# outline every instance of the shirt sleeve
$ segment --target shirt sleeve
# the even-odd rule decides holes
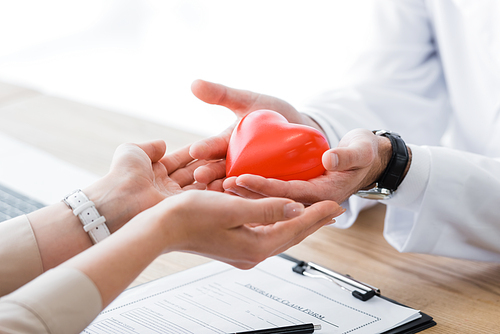
[[[17,289],[41,274],[43,270],[41,259],[37,243],[29,221],[27,216],[23,215],[1,223],[0,224],[0,296],[5,295]]]
[[[40,333],[63,334],[80,333],[92,322],[102,309],[102,302],[100,294],[92,280],[76,269],[60,266],[45,273],[9,295],[0,298],[0,333]]]

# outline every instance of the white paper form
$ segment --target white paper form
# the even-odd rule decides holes
[[[272,257],[250,270],[240,270],[225,264],[215,261],[135,287],[126,291],[104,310],[83,333],[89,334],[120,333],[134,334],[139,333],[160,333],[179,334],[202,333],[226,333],[307,323],[320,324],[323,328],[317,332],[323,334],[336,333],[379,333],[421,316],[417,310],[400,306],[378,297],[363,302],[330,282],[300,275],[291,271],[295,263],[279,257]]]

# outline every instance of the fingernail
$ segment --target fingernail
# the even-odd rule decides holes
[[[325,224],[325,226],[334,225],[332,224],[336,223],[336,221],[333,217],[330,222],[329,220],[329,222]]]
[[[231,194],[239,196],[238,192],[233,188],[224,188],[224,191]]]
[[[330,157],[332,166],[330,167],[335,168],[338,166],[339,158],[338,160],[338,155],[335,153],[330,153]]]
[[[285,218],[292,218],[300,216],[304,211],[304,206],[300,203],[292,202],[294,203],[289,203],[284,206],[284,214]]]
[[[337,211],[337,216],[342,214],[346,212],[348,210],[342,207],[340,207]]]

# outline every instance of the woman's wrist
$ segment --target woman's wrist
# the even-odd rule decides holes
[[[192,247],[191,243],[196,239],[194,234],[198,234],[200,229],[192,227],[204,216],[199,214],[198,209],[193,209],[201,200],[199,197],[204,191],[191,190],[178,195],[172,196],[165,199],[153,207],[138,215],[133,221],[143,221],[144,227],[151,236],[151,243],[154,244],[160,242],[163,248],[161,253],[166,253],[176,251],[187,251]],[[206,214],[212,216],[208,211]],[[205,234],[206,238],[210,237]]]
[[[101,216],[105,217],[107,226],[111,233],[115,232],[143,210],[140,206],[145,206],[145,203],[141,203],[140,198],[145,197],[138,194],[143,189],[137,189],[137,191],[132,191],[128,185],[116,179],[108,174],[108,175],[83,190],[83,191],[91,201],[93,201]],[[148,207],[143,208],[147,209]]]
[[[142,221],[146,224],[147,233],[151,234],[151,240],[158,240],[162,245],[162,253],[166,253],[181,250],[182,240],[190,237],[178,228],[185,224],[185,214],[188,207],[183,201],[183,196],[176,195],[165,199],[151,208],[138,215],[137,220]]]

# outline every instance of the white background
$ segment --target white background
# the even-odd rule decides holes
[[[226,108],[209,106],[197,100],[190,91],[191,82],[198,78],[279,97],[297,106],[303,101],[320,92],[341,85],[342,77],[363,45],[367,0],[328,0],[308,1],[286,0],[86,0],[0,0],[0,81],[16,84],[40,90],[45,93],[144,118],[204,135],[216,134],[232,122],[234,116]]]

